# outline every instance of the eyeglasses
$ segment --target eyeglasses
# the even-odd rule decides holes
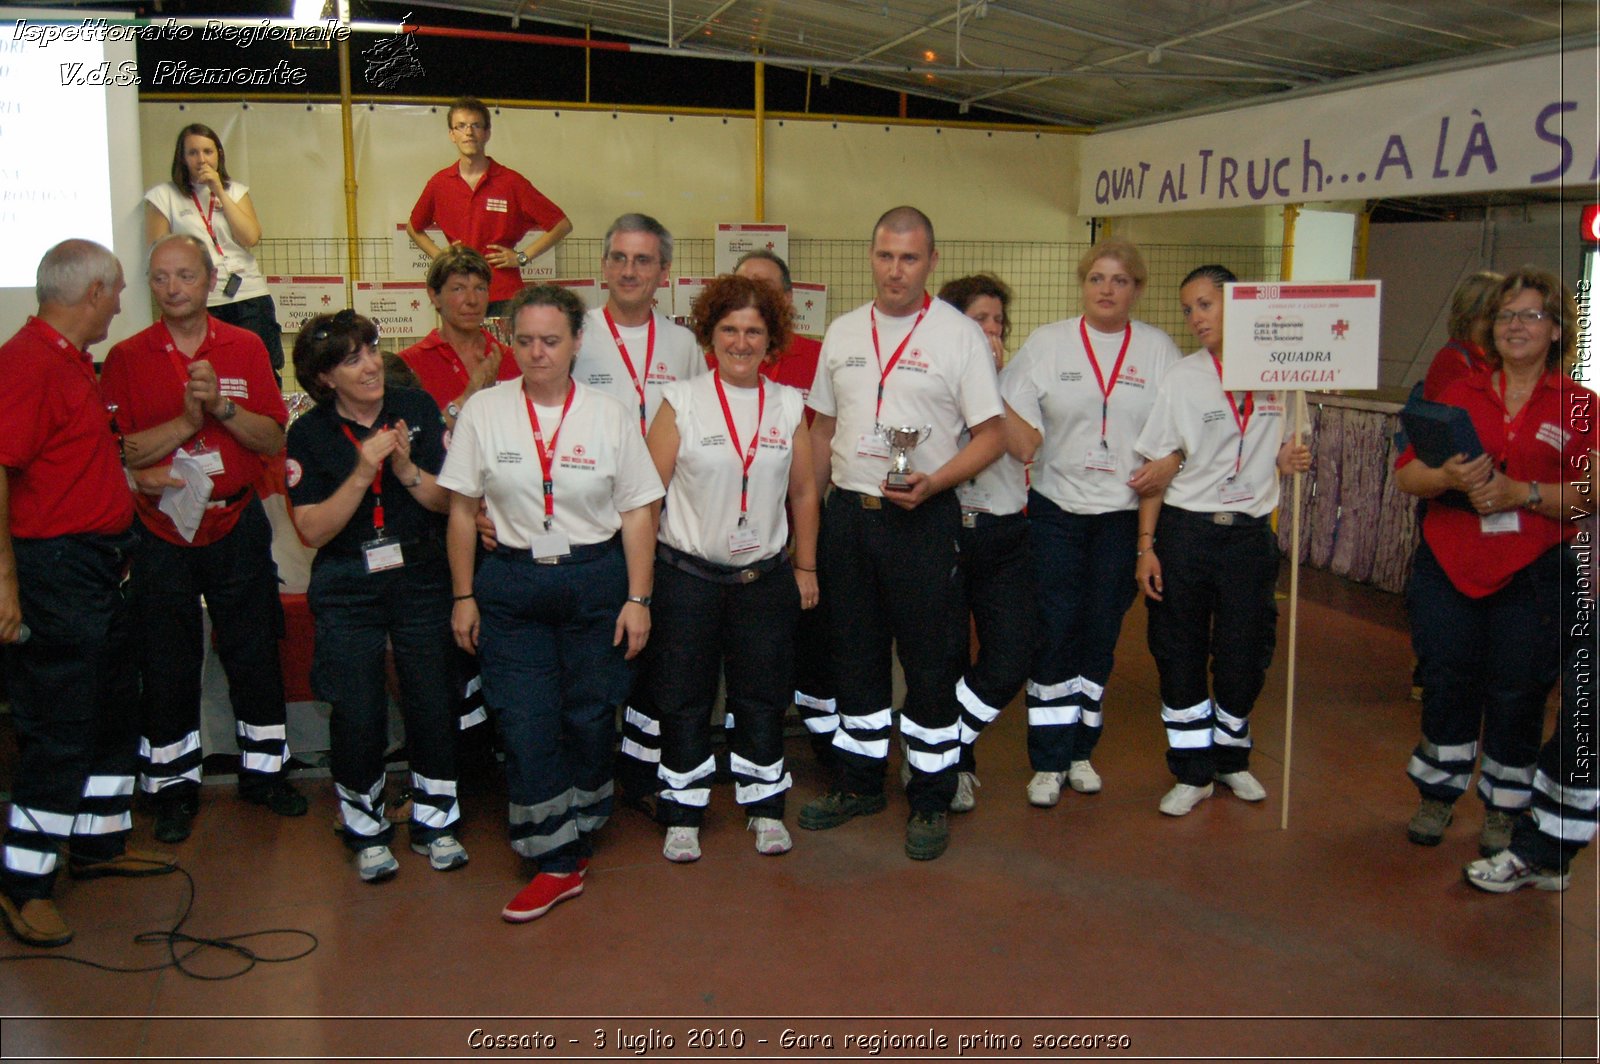
[[[656,256],[642,255],[631,256],[631,262],[636,269],[648,269],[657,265],[660,260]],[[620,268],[627,266],[630,261],[630,256],[619,251],[615,251],[605,255],[605,261],[612,266]]]
[[[453,132],[463,133],[468,132],[485,132],[488,128],[487,124],[476,122],[455,123],[450,127]]]
[[[1491,320],[1496,324],[1509,324],[1514,321],[1519,321],[1526,325],[1535,325],[1551,318],[1550,314],[1541,310],[1525,309],[1520,311],[1501,311],[1494,314]]]

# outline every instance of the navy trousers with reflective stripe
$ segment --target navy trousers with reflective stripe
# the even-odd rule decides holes
[[[976,772],[974,744],[984,729],[1013,698],[1028,678],[1037,628],[1034,589],[1034,563],[1028,519],[1018,512],[982,527],[962,528],[958,532],[961,604],[952,614],[952,634],[958,659],[964,663],[970,660],[968,613],[978,636],[978,653],[966,668],[955,693],[959,706],[961,729],[960,771]]]

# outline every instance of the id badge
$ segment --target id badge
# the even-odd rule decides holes
[[[1520,512],[1516,510],[1509,510],[1480,516],[1480,531],[1485,535],[1514,534],[1520,532]]]
[[[380,537],[361,544],[367,572],[372,573],[403,567],[404,561],[402,545],[400,541],[387,537]]]
[[[1254,499],[1254,492],[1251,487],[1230,477],[1219,486],[1220,502],[1225,506],[1231,507]]]
[[[194,447],[187,452],[189,457],[198,463],[203,472],[212,478],[221,475],[224,471],[224,461],[220,451],[209,449],[203,441],[197,441]]]
[[[891,457],[889,445],[881,436],[871,433],[864,433],[859,437],[857,453],[857,457],[878,458],[887,459]]]
[[[761,546],[761,540],[757,529],[752,524],[736,528],[729,535],[729,552],[734,557],[756,550]]]
[[[1115,473],[1118,467],[1116,454],[1107,447],[1095,446],[1090,449],[1085,456],[1084,463],[1084,470]]]
[[[568,556],[571,552],[571,545],[566,533],[554,530],[535,533],[531,538],[531,553],[536,561],[546,561]]]

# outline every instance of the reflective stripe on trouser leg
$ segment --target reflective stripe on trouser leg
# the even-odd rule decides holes
[[[430,832],[441,832],[459,821],[458,786],[457,781],[431,779],[413,771],[411,775],[412,795],[412,809],[411,818],[414,826],[420,826]],[[426,841],[413,835],[414,841]]]
[[[572,814],[574,788],[569,788],[547,801],[526,805],[511,803],[509,807],[509,831],[512,848],[523,857],[536,858],[578,840],[578,826]]]
[[[654,775],[654,766],[660,763],[660,722],[630,705],[624,711],[620,754],[651,766],[649,774]]]
[[[843,751],[870,759],[886,760],[893,717],[893,709],[885,708],[872,713],[856,716],[840,713],[838,717],[839,725],[834,735],[833,745]]]
[[[587,835],[599,830],[609,820],[614,804],[614,783],[608,780],[595,790],[586,790],[575,786],[571,791],[573,818],[579,833]]]
[[[1104,686],[1085,677],[1078,676],[1080,712],[1078,727],[1073,730],[1073,743],[1072,760],[1088,760],[1099,741],[1103,728],[1103,704]]]
[[[1487,806],[1506,811],[1515,811],[1528,807],[1531,801],[1533,780],[1535,775],[1535,765],[1517,766],[1505,766],[1484,753],[1480,763],[1480,777],[1477,789],[1479,796]]]
[[[458,730],[464,731],[488,720],[487,710],[482,691],[482,680],[480,674],[474,674],[464,685],[462,702],[458,722]]]
[[[1478,746],[1476,742],[1449,744],[1436,744],[1425,738],[1419,741],[1407,766],[1407,773],[1416,784],[1420,793],[1426,797],[1453,802],[1466,791],[1477,759]]]
[[[911,720],[902,713],[900,723],[901,733],[906,743],[906,755],[913,772],[932,773],[955,766],[960,754],[960,725],[958,721],[937,729],[924,727]]]
[[[139,745],[139,767],[142,790],[151,794],[167,786],[185,782],[198,786],[201,781],[203,754],[199,730],[195,729],[174,742],[156,748],[147,737],[141,737]]]
[[[288,755],[286,724],[252,725],[239,721],[236,725],[237,740],[240,750],[242,772],[275,775],[283,771]]]
[[[51,875],[57,867],[59,844],[72,834],[75,819],[72,815],[26,807],[13,803],[9,815],[9,831],[6,837],[3,859],[6,871],[20,876],[41,877]]]
[[[1212,745],[1213,730],[1212,715],[1212,703],[1209,699],[1187,708],[1175,708],[1163,705],[1161,715],[1170,748],[1176,750],[1191,750],[1206,749]]]
[[[1534,780],[1532,800],[1532,814],[1534,823],[1540,834],[1567,844],[1587,844],[1596,836],[1597,812],[1600,808],[1600,789],[1593,787],[1561,786],[1540,770]]]
[[[710,790],[709,781],[715,772],[715,757],[708,757],[699,765],[684,773],[673,772],[664,763],[658,767],[658,776],[664,785],[658,793],[660,798],[684,806],[704,809],[708,805]],[[707,785],[698,785],[705,780]]]
[[[134,778],[130,776],[90,776],[85,782],[82,798],[72,828],[73,836],[97,835],[102,836],[129,832],[132,826],[131,799],[134,788]]]
[[[1028,715],[1028,747],[1030,766],[1037,772],[1065,772],[1071,759],[1075,732],[1081,720],[1081,676],[1055,683],[1045,684],[1030,679],[1025,688],[1025,703]]]
[[[1231,715],[1219,705],[1213,704],[1214,717],[1212,731],[1212,744],[1216,746],[1228,746],[1249,749],[1252,745],[1248,719]]]
[[[794,693],[794,703],[797,713],[807,730],[815,736],[834,732],[839,728],[839,719],[837,711],[837,700],[833,698],[821,699],[796,689]]]
[[[955,693],[960,709],[960,715],[958,723],[960,743],[967,745],[973,744],[984,729],[1000,715],[1002,707],[988,705],[974,692],[964,677],[957,682]]]
[[[758,765],[735,753],[730,755],[730,767],[735,783],[735,801],[742,805],[751,805],[782,793],[792,787],[792,777],[784,768],[783,758],[770,765]]]
[[[336,783],[336,792],[339,799],[341,816],[347,836],[356,839],[375,840],[383,836],[391,830],[391,825],[386,816],[386,804],[384,799],[385,777],[381,775],[365,793]]]

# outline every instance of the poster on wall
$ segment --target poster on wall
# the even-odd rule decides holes
[[[685,324],[695,300],[713,278],[707,277],[678,277],[674,284],[674,305],[677,317]]]
[[[825,334],[828,318],[828,299],[826,284],[795,281],[792,285],[792,296],[794,311],[794,332],[819,338]]]
[[[1366,390],[1378,387],[1381,281],[1363,281],[1350,283],[1230,283],[1224,286],[1224,337],[1223,384],[1229,390]]]
[[[345,307],[345,279],[341,276],[329,275],[325,276],[267,276],[265,279],[275,306],[278,324],[284,333],[298,333],[308,319],[320,314],[336,312]]]
[[[606,303],[606,295],[599,280],[592,278],[553,279],[549,283],[576,293],[583,301],[587,309],[597,309]]]
[[[396,223],[390,254],[390,272],[392,277],[399,279],[425,279],[431,262],[431,258],[410,239],[404,223]],[[519,273],[525,282],[550,280],[555,276],[555,256],[553,248],[522,267]],[[431,228],[424,232],[439,248],[446,248],[450,243],[441,229]],[[531,230],[518,244],[524,248],[544,235],[544,230]]]
[[[760,249],[769,251],[788,262],[788,225],[775,223],[718,223],[714,249],[714,269],[717,274],[732,273],[739,258],[750,251]]]
[[[434,327],[436,317],[425,282],[357,282],[354,295],[354,310],[378,324],[382,336],[425,337]]]

